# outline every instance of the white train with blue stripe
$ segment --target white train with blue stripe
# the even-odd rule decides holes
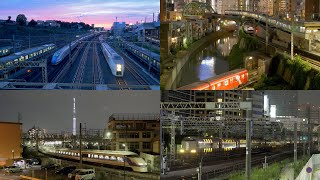
[[[103,53],[111,70],[113,75],[118,77],[122,77],[124,73],[124,67],[125,69],[124,62],[124,61],[122,57],[117,53],[106,43],[101,43]]]
[[[54,53],[53,57],[52,58],[51,62],[53,65],[57,65],[69,54],[70,50],[69,46],[70,47],[71,46],[71,52],[75,48],[82,40],[86,40],[94,36],[96,34],[91,34],[84,36],[72,42],[71,43],[71,44],[72,45],[68,44],[63,47]]]

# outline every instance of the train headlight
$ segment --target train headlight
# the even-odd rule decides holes
[[[194,150],[189,151],[192,153],[196,153],[196,150],[192,149]]]
[[[146,163],[138,163],[139,166],[146,166],[148,164]]]
[[[180,149],[180,153],[184,153],[186,151],[184,149]]]
[[[116,68],[117,66],[117,71],[122,71],[121,68],[122,70],[122,65],[121,64],[117,64]]]

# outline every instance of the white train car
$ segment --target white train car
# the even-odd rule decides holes
[[[90,34],[85,36],[84,36],[72,42],[71,43],[71,44],[72,45],[68,44],[63,47],[54,53],[53,57],[52,58],[51,63],[54,65],[58,65],[69,53],[70,49],[69,47],[71,46],[71,52],[81,41],[86,40],[89,38],[93,37],[94,35],[95,34]]]
[[[148,172],[147,167],[147,163],[140,157],[136,153],[129,151],[120,151],[100,150],[83,150],[82,153],[83,161],[86,162],[101,164],[104,164],[117,167],[122,167],[131,168],[133,171],[138,172]],[[79,160],[80,159],[80,155],[78,150],[73,150],[65,148],[61,149],[55,149],[54,151],[48,152],[43,152],[46,154],[50,154],[58,157],[70,159]]]
[[[123,77],[125,65],[124,67],[124,61],[122,57],[117,53],[106,43],[101,43],[103,53],[111,70],[113,75],[119,77]]]

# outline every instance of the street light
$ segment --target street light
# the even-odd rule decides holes
[[[14,161],[14,149],[12,149],[12,153],[13,157],[12,155],[13,158],[12,158]]]

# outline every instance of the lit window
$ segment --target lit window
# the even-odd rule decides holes
[[[222,98],[218,98],[217,100],[218,102],[222,102]]]
[[[224,81],[224,86],[228,86],[228,79]]]

